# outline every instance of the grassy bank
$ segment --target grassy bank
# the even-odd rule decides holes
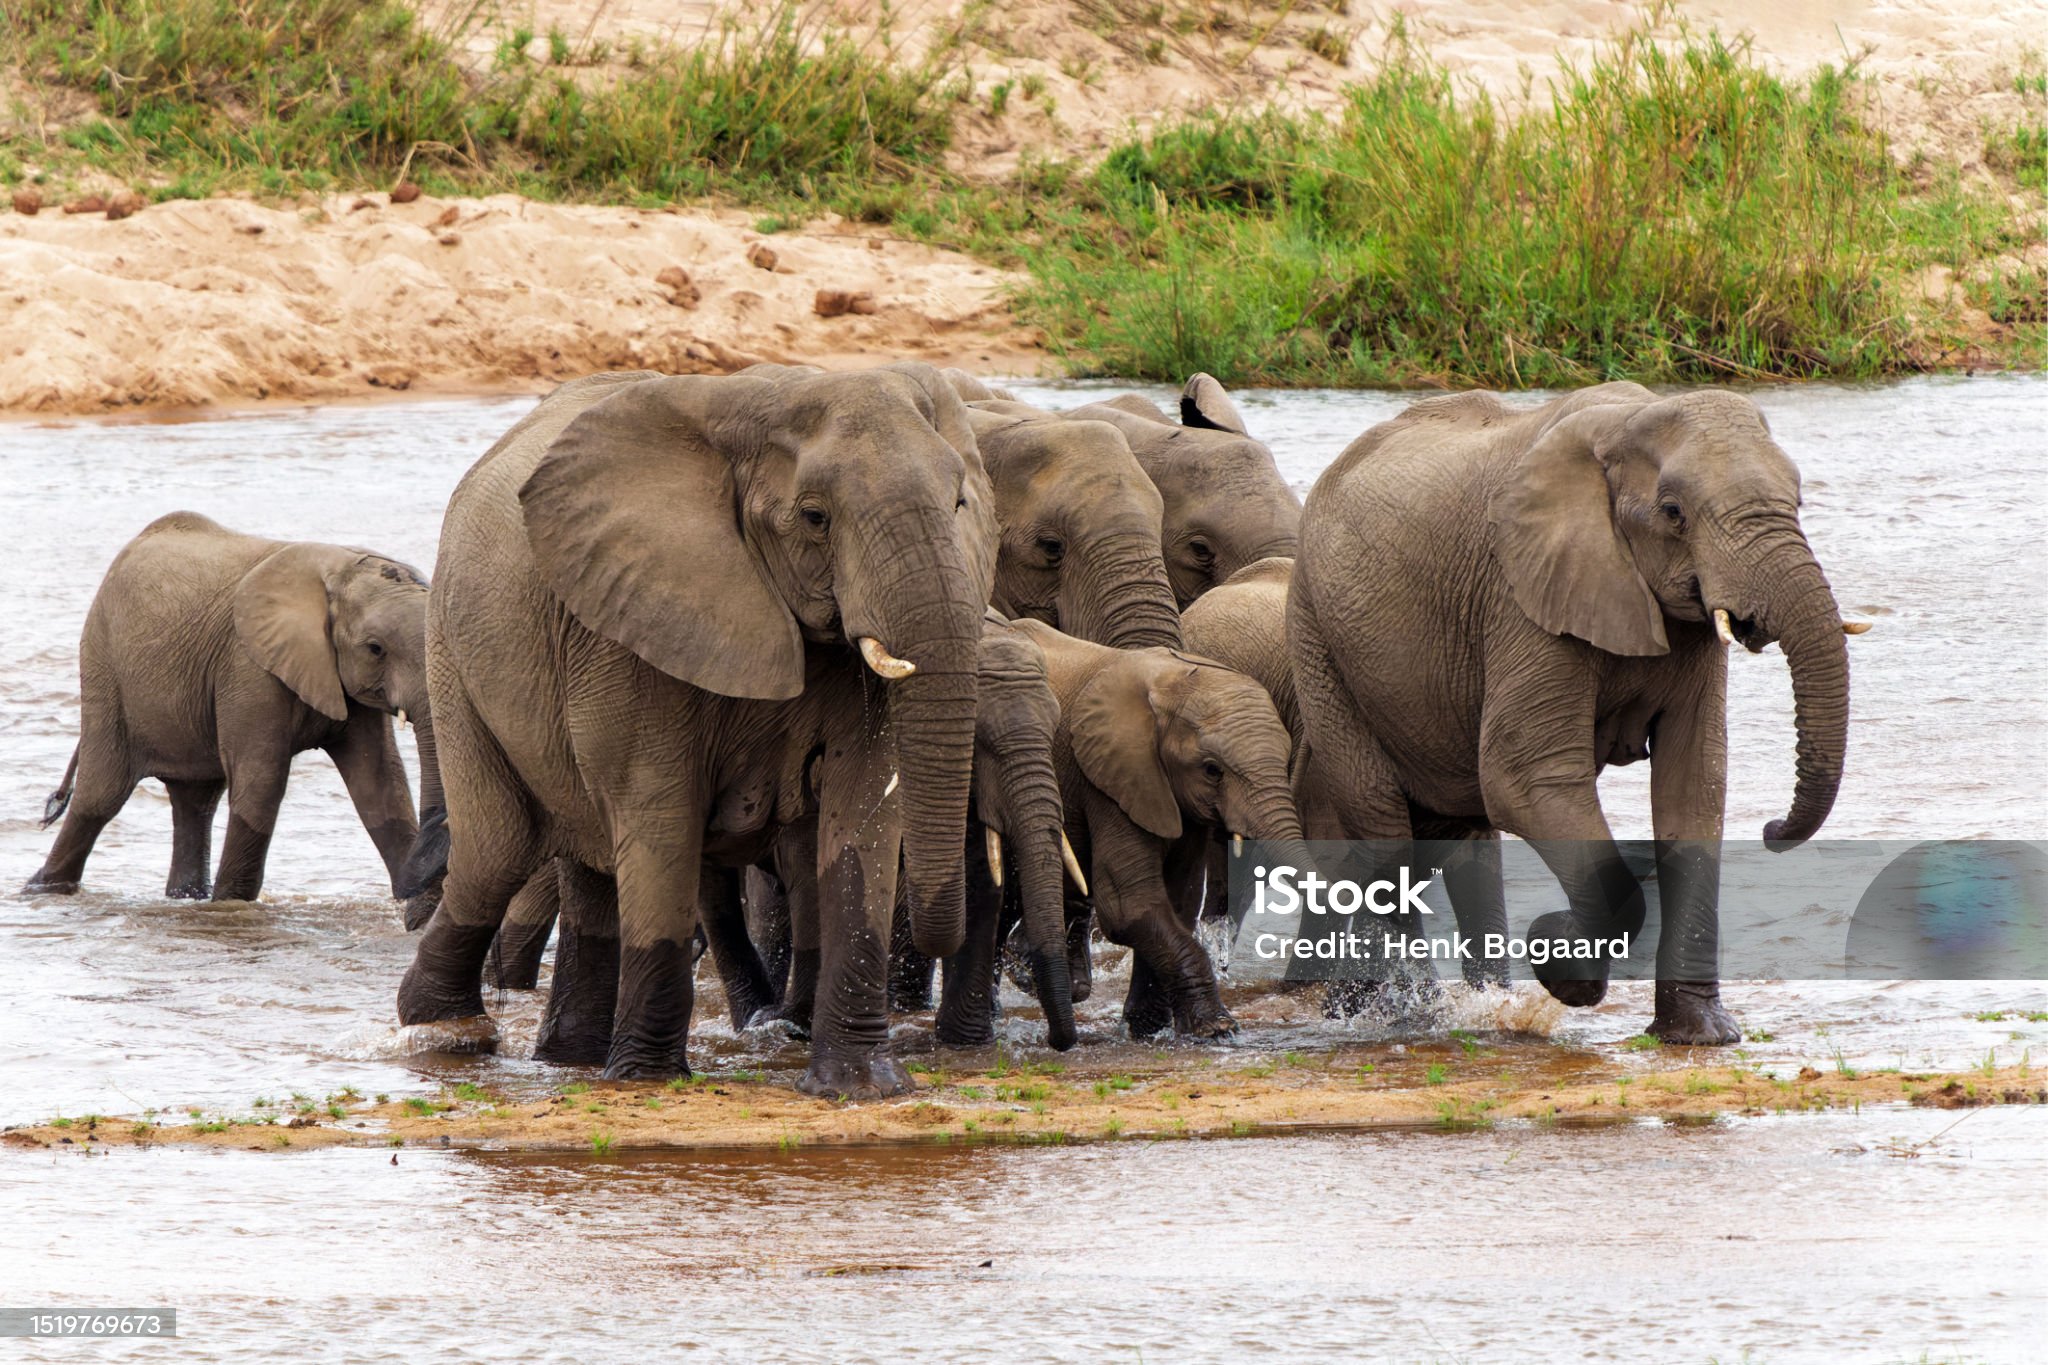
[[[1160,128],[1091,166],[1030,164],[1002,185],[963,179],[943,161],[954,118],[980,95],[967,60],[973,22],[905,61],[887,31],[835,31],[788,1],[730,23],[688,50],[496,30],[480,45],[481,12],[459,12],[431,29],[393,0],[8,0],[0,4],[0,65],[19,71],[26,94],[0,133],[0,181],[118,178],[162,198],[388,187],[403,175],[440,194],[513,190],[537,197],[651,204],[706,198],[753,207],[767,229],[830,211],[1030,271],[1017,305],[1076,371],[1175,380],[1202,368],[1236,383],[1539,386],[1629,377],[1648,381],[1877,376],[1967,364],[2048,363],[2048,273],[2019,259],[2042,241],[2048,169],[2048,78],[2021,73],[2030,121],[1985,134],[1993,181],[1896,161],[1865,118],[1871,91],[1853,68],[1788,81],[1767,73],[1745,46],[1708,34],[1655,45],[1634,31],[1513,112],[1455,82],[1400,30],[1328,116],[1217,115]]]

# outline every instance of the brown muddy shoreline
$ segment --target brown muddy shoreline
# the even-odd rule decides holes
[[[1202,1054],[1124,1071],[1031,1062],[979,1071],[922,1069],[916,1095],[861,1104],[814,1099],[749,1072],[671,1082],[575,1082],[529,1097],[458,1083],[433,1096],[394,1100],[351,1093],[254,1102],[246,1109],[132,1116],[72,1116],[6,1129],[0,1141],[13,1148],[204,1147],[268,1152],[338,1146],[595,1153],[692,1149],[974,1143],[1042,1145],[1135,1139],[1222,1138],[1322,1131],[1468,1130],[1504,1122],[1582,1127],[1650,1119],[1685,1122],[1885,1106],[1966,1110],[1983,1106],[2048,1104],[2048,1077],[2025,1064],[1964,1072],[1822,1070],[1809,1064],[1784,1077],[1746,1062],[1712,1063],[1704,1050],[1569,1049],[1453,1038],[1390,1054],[1384,1046],[1234,1060]]]

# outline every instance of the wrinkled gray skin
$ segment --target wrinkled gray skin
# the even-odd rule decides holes
[[[1066,881],[1059,840],[1065,822],[1053,750],[1060,716],[1040,649],[1024,633],[992,612],[985,622],[978,683],[974,794],[967,853],[970,876],[967,940],[961,952],[947,959],[934,1033],[943,1045],[980,1045],[993,1039],[997,947],[1007,929],[1021,920],[1035,991],[1046,1014],[1049,1045],[1058,1051],[1070,1048],[1076,1039],[1066,924]],[[1003,867],[1000,889],[992,882],[985,829],[1000,839]]]
[[[1021,621],[1015,627],[1040,648],[1061,713],[1053,750],[1068,835],[1088,876],[1093,905],[1107,936],[1136,953],[1124,1017],[1133,1034],[1142,1037],[1172,1024],[1178,1034],[1218,1037],[1236,1027],[1218,994],[1212,965],[1191,930],[1205,851],[1214,832],[1235,832],[1252,839],[1298,840],[1302,835],[1288,781],[1289,738],[1265,691],[1250,678],[1211,662],[1170,649],[1117,650],[1074,639],[1037,622]]]
[[[1511,832],[1535,842],[1569,896],[1569,911],[1538,917],[1531,936],[1610,935],[1641,926],[1642,892],[1615,852],[1595,784],[1603,767],[1653,756],[1652,793],[1663,917],[1653,1033],[1671,1044],[1727,1044],[1740,1035],[1718,996],[1718,872],[1725,786],[1725,654],[1710,613],[1725,608],[1739,642],[1754,652],[1780,641],[1791,670],[1797,714],[1797,783],[1789,814],[1764,829],[1772,844],[1797,844],[1817,831],[1834,801],[1847,741],[1848,663],[1837,605],[1799,525],[1800,477],[1749,400],[1712,389],[1663,398],[1632,384],[1607,384],[1522,411],[1482,393],[1427,400],[1362,435],[1328,468],[1309,497],[1287,621],[1307,753],[1297,786],[1311,838],[1352,839]],[[1497,852],[1449,887],[1460,916],[1496,917],[1499,892]],[[1554,965],[1544,983],[1567,1004],[1594,1004],[1605,994],[1605,964],[1567,978]]]
[[[449,818],[445,894],[398,995],[401,1023],[466,1020],[485,1037],[479,973],[508,903],[548,858],[564,858],[557,973],[615,988],[581,993],[557,1037],[568,1052],[603,1034],[608,1077],[685,1074],[692,952],[701,896],[737,919],[738,866],[758,860],[778,827],[801,823],[812,792],[822,958],[806,1092],[874,1097],[911,1088],[888,1048],[883,976],[900,854],[918,946],[943,957],[964,940],[962,846],[972,772],[976,653],[995,560],[988,487],[959,398],[929,366],[899,365],[847,375],[595,376],[559,388],[477,463],[451,498],[428,625],[430,671]],[[917,671],[888,683],[867,670],[851,644],[868,636]]]
[[[1164,501],[1163,552],[1174,595],[1183,611],[1202,594],[1257,560],[1296,555],[1302,505],[1279,471],[1269,447],[1249,436],[1242,416],[1219,383],[1204,373],[1189,379],[1181,398],[1181,424],[1175,424],[1145,398],[1134,395],[1067,411],[1068,418],[1103,420],[1117,426]]]
[[[254,900],[262,887],[266,857],[293,754],[317,747],[332,757],[371,838],[395,881],[416,830],[414,807],[390,720],[401,709],[418,723],[427,801],[437,801],[423,643],[427,586],[414,569],[366,550],[240,535],[194,512],[173,512],[148,525],[115,559],[89,610],[80,646],[81,733],[70,771],[46,806],[44,824],[66,817],[52,851],[27,891],[75,892],[97,836],[145,776],[163,780],[173,811],[173,852],[167,897]],[[211,827],[224,790],[231,813],[217,877],[209,875]]]
[[[991,480],[1000,537],[993,605],[1008,618],[1031,617],[1080,638],[1120,647],[1180,644],[1180,616],[1162,557],[1163,501],[1117,428],[1105,422],[1071,420],[1057,416],[973,411],[970,418]]]

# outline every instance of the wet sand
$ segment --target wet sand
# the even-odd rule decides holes
[[[2048,1071],[2027,1064],[1955,1073],[1800,1066],[1796,1071],[1715,1058],[1711,1049],[1577,1048],[1504,1044],[1461,1033],[1416,1044],[1286,1053],[1246,1062],[1160,1051],[1154,1064],[1115,1069],[1106,1060],[1000,1062],[984,1071],[926,1064],[914,1096],[859,1104],[807,1098],[750,1070],[660,1083],[577,1081],[532,1099],[466,1082],[398,1102],[349,1090],[324,1096],[255,1097],[244,1109],[122,1116],[70,1116],[6,1129],[0,1140],[17,1147],[171,1145],[277,1151],[344,1145],[608,1153],[667,1149],[999,1142],[1026,1144],[1265,1135],[1287,1132],[1486,1127],[1502,1121],[1538,1124],[1697,1121],[1902,1105],[1946,1109],[2048,1104]]]

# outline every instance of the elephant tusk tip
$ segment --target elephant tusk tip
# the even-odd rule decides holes
[[[863,636],[857,641],[860,653],[867,664],[877,675],[889,680],[899,680],[915,673],[917,668],[913,663],[893,656],[879,640],[871,636]]]
[[[395,717],[401,728],[409,728],[410,722],[408,712],[403,708],[398,708],[395,712]]]
[[[1871,630],[1874,623],[1867,621],[1853,621],[1844,619],[1841,624],[1844,634],[1853,636],[1864,634]]]
[[[1063,864],[1069,876],[1082,896],[1086,897],[1091,894],[1076,854],[1064,830],[1060,834],[1060,842]]]
[[[992,882],[997,889],[1002,889],[1004,882],[1002,838],[994,828],[985,826],[984,831],[988,864]]]
[[[1724,608],[1716,608],[1712,614],[1717,636],[1723,646],[1732,646],[1736,641],[1729,612]]]
[[[882,794],[884,800],[896,791],[900,783],[900,772],[893,772]]]
[[[1233,831],[1231,837],[1231,847],[1233,856],[1241,857],[1244,849],[1244,838],[1241,833]]]

